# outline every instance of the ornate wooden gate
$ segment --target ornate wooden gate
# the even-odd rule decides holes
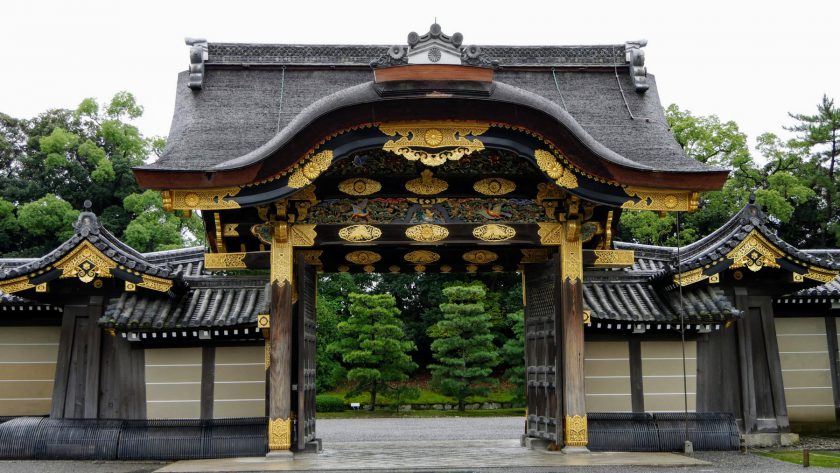
[[[562,377],[559,369],[560,363],[560,318],[559,257],[555,256],[544,263],[525,264],[525,346],[527,413],[527,436],[541,438],[559,443],[562,441]]]
[[[299,257],[297,263],[297,290],[298,294],[296,330],[297,360],[296,370],[297,388],[297,414],[296,447],[299,451],[305,449],[307,442],[315,441],[316,435],[316,295],[317,275],[316,266],[306,264],[303,257]]]

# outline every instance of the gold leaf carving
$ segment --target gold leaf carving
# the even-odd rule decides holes
[[[235,237],[240,236],[237,229],[239,224],[234,223],[232,224],[224,224],[223,236],[228,237]]]
[[[773,268],[778,268],[780,267],[776,260],[783,257],[784,253],[769,242],[755,230],[752,230],[742,242],[725,256],[733,260],[731,269],[745,267],[753,271],[758,271],[764,267]]]
[[[348,266],[344,265],[341,265],[336,269],[340,272],[348,272],[350,268]]]
[[[268,430],[268,438],[269,450],[289,450],[291,447],[291,428],[292,422],[290,418],[288,419],[269,419]]]
[[[588,436],[587,417],[584,415],[579,415],[569,416],[565,416],[564,431],[564,445],[569,446],[576,447],[574,446],[585,447],[588,443]]]
[[[381,237],[382,233],[379,228],[369,225],[352,225],[340,229],[338,233],[339,237],[350,242],[368,242],[373,241]]]
[[[699,203],[699,193],[679,190],[663,190],[629,186],[624,188],[625,193],[632,197],[637,197],[639,201],[628,200],[622,204],[622,208],[634,210],[680,211],[692,211],[696,209]]]
[[[486,264],[494,261],[498,259],[498,255],[492,251],[484,250],[472,250],[462,255],[463,259],[469,263],[480,264]]]
[[[228,187],[226,188],[204,189],[187,190],[178,189],[165,192],[165,204],[170,201],[172,210],[190,210],[194,209],[207,210],[234,209],[241,207],[237,202],[230,200],[226,200],[226,198],[235,196],[242,190],[238,187]]]
[[[488,124],[476,122],[436,121],[419,121],[384,124],[379,127],[380,131],[389,136],[397,137],[386,142],[382,149],[404,157],[411,161],[419,161],[428,166],[438,166],[449,160],[457,161],[464,156],[484,149],[483,143],[475,137],[483,134],[490,128]],[[433,149],[443,151],[429,151]]]
[[[535,157],[538,167],[550,177],[559,187],[570,189],[574,189],[578,187],[578,180],[574,173],[569,169],[562,165],[556,156],[551,152],[544,150],[535,150]]]
[[[709,278],[708,275],[703,274],[703,268],[698,268],[679,274],[674,274],[673,279],[674,283],[679,286],[687,286],[695,283]]]
[[[401,268],[400,267],[396,265],[393,265],[389,267],[389,271],[392,273],[399,273]]]
[[[828,283],[834,280],[838,276],[838,271],[828,270],[811,266],[806,273],[802,275],[803,277],[818,281],[824,283]]]
[[[291,235],[292,232],[289,225],[285,223],[275,223],[272,232],[272,241],[270,249],[270,279],[273,284],[275,283],[282,287],[286,283],[291,285],[293,281],[293,247]]]
[[[565,241],[563,225],[560,223],[551,223],[539,222],[538,236],[539,236],[541,244],[546,245],[561,245]]]
[[[492,242],[504,241],[512,238],[517,234],[514,228],[506,225],[496,224],[487,224],[475,228],[472,233],[475,238],[485,241]]]
[[[356,196],[366,196],[377,192],[381,190],[382,186],[380,182],[367,178],[352,178],[343,181],[338,184],[338,189],[345,194]]]
[[[0,283],[0,290],[4,293],[9,294],[29,289],[35,287],[35,285],[30,283],[28,276],[22,276]]]
[[[445,191],[448,187],[448,183],[440,179],[434,178],[431,170],[427,169],[421,172],[421,177],[407,181],[404,187],[410,192],[421,195],[434,195]]]
[[[167,292],[171,289],[173,285],[173,281],[148,275],[144,275],[142,281],[136,284],[137,286],[156,291],[161,292]]]
[[[108,278],[112,277],[111,270],[117,267],[116,263],[105,255],[88,241],[84,241],[53,265],[62,271],[60,278],[76,278],[85,283],[89,283],[98,277],[103,277]]]
[[[289,177],[287,185],[291,188],[302,188],[307,186],[313,182],[321,173],[327,170],[332,162],[333,156],[332,150],[325,150],[316,154],[301,164],[293,171]]]
[[[408,253],[404,255],[404,259],[410,263],[419,264],[427,264],[435,262],[440,259],[440,255],[434,252],[426,250],[417,250]]]
[[[405,234],[407,237],[413,240],[423,242],[435,242],[448,238],[449,232],[446,228],[439,225],[429,224],[419,224],[406,229]]]
[[[295,225],[290,225],[290,236],[291,244],[295,247],[305,247],[314,245],[317,234],[315,230],[316,225],[312,224],[297,224]]]
[[[445,273],[449,273],[452,269],[452,267],[448,265],[442,265],[440,268],[440,272]]]
[[[501,178],[485,178],[474,183],[473,187],[475,191],[485,195],[498,196],[507,194],[514,191],[516,188],[516,184],[512,181]]]
[[[244,259],[247,253],[241,252],[239,253],[205,253],[204,257],[206,269],[247,269]]]
[[[355,264],[362,265],[369,265],[377,262],[381,260],[381,255],[377,253],[371,251],[363,250],[358,251],[354,251],[345,255],[345,259],[350,262]]]
[[[561,280],[568,280],[572,283],[580,283],[583,277],[582,254],[582,243],[580,239],[570,241],[566,240],[560,247],[561,257]]]
[[[612,268],[633,266],[635,260],[634,250],[593,250],[596,258],[594,264],[595,267],[608,267]]]

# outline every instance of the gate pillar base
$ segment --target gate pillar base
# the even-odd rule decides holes
[[[314,440],[309,441],[304,444],[304,448],[301,450],[299,450],[295,453],[301,453],[310,454],[314,453],[316,454],[322,452],[322,439],[318,438],[312,439]]]
[[[272,461],[294,461],[294,452],[287,450],[275,450],[273,451],[269,451],[266,455],[266,459]]]
[[[545,450],[549,448],[550,442],[544,439],[540,438],[532,437],[528,437],[527,435],[523,435],[521,439],[521,445],[526,448],[533,450]]]
[[[567,446],[561,449],[561,451],[564,454],[576,455],[577,454],[589,454],[590,450],[584,446]]]

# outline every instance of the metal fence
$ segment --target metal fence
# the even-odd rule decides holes
[[[688,413],[687,418],[685,413],[588,413],[589,435],[589,449],[593,451],[677,451],[683,449],[686,433],[695,450],[735,450],[739,448],[740,434],[734,416],[729,413]]]

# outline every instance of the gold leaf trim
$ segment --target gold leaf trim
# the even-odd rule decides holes
[[[0,291],[7,294],[18,292],[29,289],[35,287],[35,285],[30,283],[28,276],[22,276],[0,283]]]
[[[484,250],[472,250],[462,255],[462,258],[466,261],[470,263],[477,264],[485,264],[490,263],[498,259],[498,255],[492,251]]]
[[[673,276],[673,280],[676,285],[681,286],[687,286],[704,280],[710,277],[707,275],[703,274],[703,268],[696,268],[696,269],[685,272],[681,274],[677,274]]]
[[[475,238],[485,241],[492,242],[496,242],[510,240],[516,236],[516,230],[512,227],[500,224],[487,224],[475,228],[472,233]]]
[[[295,169],[289,177],[287,186],[291,188],[304,188],[313,182],[320,174],[328,169],[332,162],[333,158],[333,154],[332,150],[325,150],[316,154],[310,159]]]
[[[274,223],[272,231],[272,242],[270,248],[270,278],[272,282],[282,286],[286,283],[293,284],[293,257],[294,247],[292,241],[292,230],[288,224],[284,223]]]
[[[237,202],[226,199],[237,195],[241,189],[240,187],[227,187],[225,188],[184,190],[182,189],[163,191],[165,209],[169,204],[171,210],[213,210],[232,209],[241,208]]]
[[[297,247],[304,247],[313,246],[317,237],[316,226],[315,224],[297,224],[290,226],[290,238],[292,246]]]
[[[564,443],[566,446],[579,447],[584,447],[588,445],[588,434],[587,417],[584,415],[579,415],[569,416],[565,416],[564,429]]]
[[[365,196],[373,194],[381,190],[382,186],[381,183],[375,180],[367,178],[353,178],[342,181],[338,185],[338,189],[345,194],[356,196]]]
[[[370,242],[379,239],[383,233],[379,228],[369,225],[352,225],[339,229],[338,236],[343,240],[356,243]]]
[[[730,269],[745,267],[754,272],[758,271],[764,267],[773,268],[781,268],[776,259],[784,257],[784,252],[777,248],[763,237],[756,230],[752,230],[743,241],[736,246],[733,250],[727,253],[726,257],[733,260]]]
[[[286,419],[269,419],[268,426],[268,438],[269,450],[289,450],[291,447],[291,428],[292,422],[290,418]]]
[[[638,210],[677,211],[693,211],[699,206],[699,193],[695,192],[678,190],[663,190],[629,186],[624,188],[625,193],[632,197],[638,197],[638,201],[629,200],[623,203],[621,207],[625,209]]]
[[[802,275],[803,277],[814,280],[824,283],[828,283],[834,280],[838,275],[838,271],[828,270],[811,266],[808,268],[808,272]]]
[[[440,259],[440,255],[434,252],[426,250],[417,250],[408,253],[404,255],[404,259],[408,262],[416,264],[427,264],[435,262]]]
[[[348,253],[345,257],[346,260],[351,263],[361,265],[370,265],[374,263],[379,262],[382,258],[380,254],[371,251],[363,250],[355,251]]]
[[[421,195],[434,195],[446,191],[448,188],[448,184],[446,181],[439,179],[433,177],[433,172],[428,169],[421,172],[421,177],[407,181],[405,184],[405,188],[410,192]]]
[[[235,223],[231,224],[224,224],[223,236],[228,237],[236,237],[240,236],[238,232],[238,228],[239,224]]]
[[[561,223],[549,222],[538,222],[538,235],[542,245],[561,245],[565,242],[563,225]]]
[[[421,242],[436,242],[444,239],[448,237],[449,233],[448,229],[439,225],[429,224],[419,224],[406,229],[405,234],[410,239]]]
[[[156,291],[161,292],[167,292],[171,289],[173,285],[173,281],[153,276],[148,275],[144,275],[142,281],[136,284],[137,286]]]
[[[538,167],[550,177],[559,187],[570,189],[574,189],[579,186],[577,178],[571,170],[563,166],[555,155],[549,151],[543,150],[535,150],[535,157]]]
[[[236,252],[232,253],[205,253],[204,258],[204,264],[205,268],[210,270],[219,269],[247,269],[247,266],[244,260],[247,253],[243,252]]]
[[[483,143],[476,137],[485,133],[489,127],[487,123],[464,121],[419,121],[417,122],[401,122],[379,125],[380,131],[389,136],[397,137],[386,142],[382,149],[403,157],[411,161],[419,161],[428,166],[438,166],[449,160],[456,161],[465,156],[484,149]],[[438,152],[427,151],[431,149],[445,149]],[[473,139],[467,137],[472,135]]]
[[[61,278],[76,278],[85,283],[91,283],[96,277],[104,278],[108,278],[112,277],[111,270],[117,267],[117,263],[106,256],[91,243],[85,240],[54,264],[54,267],[62,270]]]
[[[568,280],[572,283],[578,283],[582,281],[583,274],[582,255],[582,244],[579,238],[575,240],[565,242],[560,246],[561,258],[561,280]]]
[[[594,250],[595,257],[594,266],[597,267],[608,267],[612,268],[633,266],[635,260],[634,250]]]
[[[485,178],[474,183],[473,187],[475,191],[485,195],[498,196],[507,194],[513,192],[516,188],[515,182],[502,178]]]

